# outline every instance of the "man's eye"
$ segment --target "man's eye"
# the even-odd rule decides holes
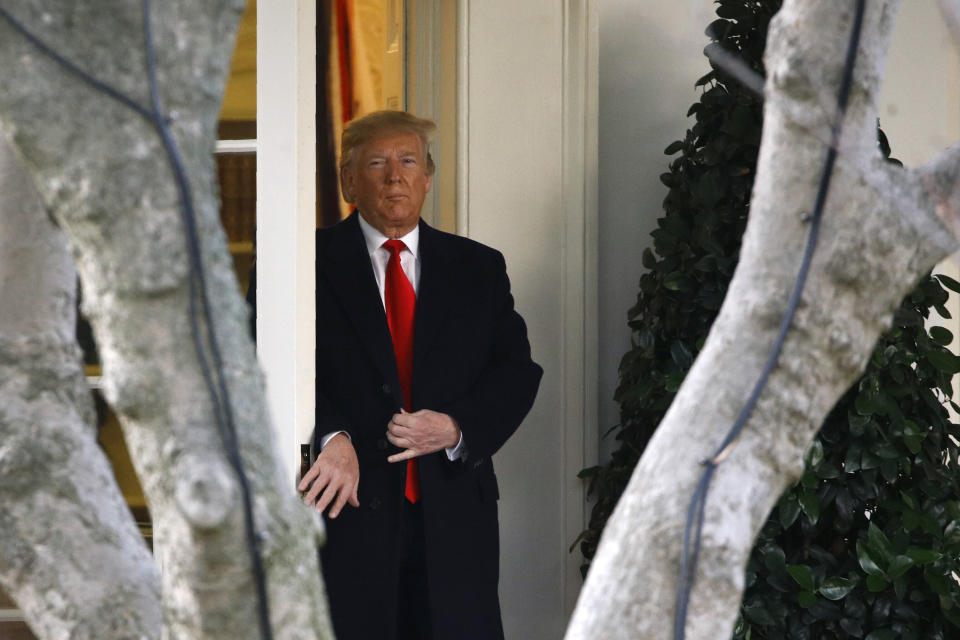
[[[371,167],[381,167],[385,164],[383,160],[374,160],[369,163],[370,168]]]
[[[406,165],[415,165],[416,163],[416,159],[414,158],[404,158],[403,161]]]

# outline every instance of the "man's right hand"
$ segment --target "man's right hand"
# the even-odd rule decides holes
[[[316,510],[321,513],[330,505],[329,518],[336,518],[347,502],[358,508],[359,465],[355,450],[349,438],[344,434],[338,434],[329,441],[319,454],[315,463],[303,477],[298,486],[298,490],[307,492],[303,499],[309,505],[314,505]]]

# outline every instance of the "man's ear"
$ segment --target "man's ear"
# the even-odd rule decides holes
[[[345,201],[350,204],[354,204],[353,199],[353,189],[355,182],[355,175],[349,166],[341,167],[340,176],[341,191]]]

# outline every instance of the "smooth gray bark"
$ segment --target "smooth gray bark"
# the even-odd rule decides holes
[[[68,638],[79,640],[161,638],[160,578],[156,567],[115,482],[109,462],[98,444],[92,402],[75,336],[75,270],[63,236],[47,214],[33,185],[5,142],[0,140],[0,407],[0,585],[19,604],[30,627],[39,638]]]
[[[750,215],[738,267],[721,310],[704,347],[640,461],[605,530],[566,636],[569,640],[671,639],[680,553],[687,507],[701,472],[700,460],[710,457],[738,415],[771,350],[799,265],[809,229],[804,216],[811,211],[826,152],[825,141],[835,104],[855,5],[852,0],[787,0],[771,24],[765,60],[768,71],[764,128]],[[894,309],[922,275],[958,246],[955,238],[942,223],[956,216],[955,188],[960,152],[950,152],[929,168],[911,171],[885,163],[876,144],[877,101],[897,0],[869,1],[843,139],[809,280],[780,361],[740,439],[718,469],[708,496],[701,552],[686,629],[688,640],[729,638],[744,588],[744,569],[756,535],[781,493],[802,474],[805,452],[829,410],[864,368],[877,338],[890,324]]]
[[[239,485],[214,424],[212,404],[192,341],[189,317],[188,266],[179,195],[160,139],[144,118],[79,81],[0,20],[0,122],[32,176],[43,201],[67,234],[84,288],[84,310],[93,327],[103,365],[104,394],[116,412],[154,520],[154,541],[161,567],[165,638],[259,638],[256,600],[241,509]],[[279,461],[265,404],[263,379],[248,335],[246,309],[236,283],[219,218],[213,157],[218,112],[243,2],[235,0],[155,0],[152,7],[161,99],[189,177],[199,226],[202,260],[243,460],[254,497],[257,533],[261,536],[275,638],[332,638],[316,550],[323,528],[319,518],[300,502]],[[73,63],[147,107],[149,102],[141,3],[122,0],[78,3],[67,0],[21,0],[5,2],[4,7]]]

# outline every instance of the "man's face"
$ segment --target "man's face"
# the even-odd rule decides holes
[[[409,133],[387,132],[363,146],[357,153],[350,165],[344,168],[342,174],[344,189],[365,220],[387,237],[396,238],[406,234],[417,225],[423,201],[431,186],[432,177],[427,174],[426,161],[420,139],[416,134]]]

